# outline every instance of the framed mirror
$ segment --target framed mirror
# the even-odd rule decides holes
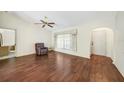
[[[10,29],[6,29],[0,28],[0,59],[10,58],[11,57],[15,57],[16,45],[16,34],[15,30]]]

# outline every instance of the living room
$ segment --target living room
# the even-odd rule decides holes
[[[50,62],[47,60],[52,60],[51,57],[57,57],[55,58],[54,58],[53,62],[58,59],[58,56],[62,57],[65,61],[65,62],[60,58],[57,62],[59,62],[63,70],[65,65],[68,67],[64,69],[69,69],[68,65],[73,65],[71,64],[65,64],[66,60],[70,62],[74,60],[71,59],[75,58],[76,60],[80,60],[80,56],[82,59],[82,63],[85,59],[84,63],[88,61],[90,59],[92,59],[91,55],[97,55],[106,56],[109,61],[107,62],[106,60],[106,63],[113,62],[112,66],[116,66],[118,68],[111,69],[110,73],[114,73],[115,78],[113,79],[108,78],[108,74],[104,75],[101,74],[106,71],[99,69],[96,72],[100,74],[95,76],[94,80],[93,77],[89,79],[89,76],[87,76],[87,79],[82,79],[86,77],[85,76],[80,78],[76,80],[70,79],[70,81],[119,81],[123,81],[123,76],[122,76],[124,72],[122,65],[123,64],[122,59],[122,55],[121,55],[120,50],[116,49],[121,46],[112,47],[117,43],[121,41],[117,41],[118,40],[119,40],[122,31],[118,32],[114,29],[123,29],[122,25],[117,26],[115,25],[122,24],[123,17],[122,17],[124,13],[122,12],[99,12],[101,11],[95,12],[63,12],[65,11],[59,12],[39,11],[35,12],[31,11],[30,12],[26,11],[25,12],[21,11],[22,12],[16,11],[1,11],[0,14],[0,24],[1,30],[5,31],[10,30],[15,32],[13,40],[13,45],[15,50],[14,52],[14,56],[8,56],[9,53],[7,53],[6,57],[1,56],[1,67],[3,62],[4,63],[5,63],[3,59],[7,59],[7,64],[11,62],[8,61],[12,59],[15,60],[19,58],[22,58],[22,60],[31,60],[30,56],[33,58],[38,58],[30,55],[35,55],[36,53],[42,64],[42,59],[46,58],[47,62]],[[16,74],[18,75],[19,71],[20,72],[24,74],[21,68],[21,70],[10,73],[6,72],[7,74],[4,76],[9,78],[0,78],[2,79],[0,81],[22,81],[24,80],[16,79],[18,80],[11,79],[11,74],[17,73]],[[43,43],[42,47],[48,47],[48,49],[44,50],[40,50],[38,49],[40,45],[39,43]],[[66,79],[58,80],[60,79],[55,79],[54,81],[66,81]],[[3,39],[4,42],[3,42],[3,46],[8,46],[4,43],[7,40]],[[72,56],[68,59],[64,58],[64,56],[70,56],[68,55]],[[93,71],[95,70],[93,70],[89,72],[85,71],[81,73],[89,73]],[[88,70],[93,68],[90,68],[88,64],[87,66]],[[41,78],[37,80],[41,81],[45,80]],[[114,70],[119,71],[118,73],[113,72]],[[39,74],[35,75],[33,75],[32,73],[32,77],[35,77]],[[43,55],[41,54],[48,54],[47,57]],[[50,79],[46,80],[45,81],[53,81]],[[119,53],[120,56],[118,58],[117,53]],[[101,65],[102,69],[103,69],[104,65]],[[92,76],[93,74],[94,73],[90,74],[87,74]],[[111,67],[109,69],[109,67],[105,69],[109,70]],[[37,79],[30,79],[34,81]],[[6,69],[11,71],[11,66],[10,69]],[[97,77],[101,76],[101,78],[100,79]],[[10,34],[6,34],[9,36],[10,38]],[[38,47],[36,49],[36,43]],[[102,60],[101,56],[99,60]],[[82,69],[84,69],[82,64]],[[49,66],[47,70],[50,69]],[[29,79],[25,79],[24,81],[25,81]],[[114,37],[118,37],[116,39]],[[6,53],[5,51],[2,53]],[[96,64],[96,68],[97,70],[97,66]],[[120,80],[118,79],[116,78],[120,78]],[[3,48],[0,49],[3,50]],[[43,51],[43,53],[40,52]],[[91,63],[93,63],[92,60]],[[16,75],[15,78],[17,78]],[[60,54],[63,53],[65,54]],[[102,72],[99,71],[101,70]],[[65,73],[67,72],[66,70]]]
[[[123,86],[124,78],[124,46],[124,25],[124,9],[123,0],[72,0],[8,0],[1,0],[0,5],[0,83],[0,92],[3,93],[53,93],[102,93],[116,93],[124,91],[124,84]]]

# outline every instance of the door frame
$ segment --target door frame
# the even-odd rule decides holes
[[[111,58],[114,59],[114,42],[113,44],[114,40],[114,33],[112,29],[104,27],[99,27],[101,28],[96,28],[91,31],[91,36],[90,49],[90,53],[92,56],[92,47],[93,35],[93,31],[106,31],[107,36],[106,39],[106,56]]]
[[[94,38],[97,37],[97,32],[102,32],[100,33],[105,32],[103,33],[104,35],[103,39],[104,37],[105,39],[104,45],[105,44],[104,48],[105,46],[104,50],[104,54],[103,55],[106,56],[107,54],[107,45],[106,40],[107,42],[106,35],[106,31],[104,30],[100,30],[102,31],[96,30],[98,31],[92,31],[92,35],[91,44],[91,54],[100,55],[101,55],[103,54],[95,54],[94,51],[94,47],[96,49],[94,46],[95,42],[94,44]]]

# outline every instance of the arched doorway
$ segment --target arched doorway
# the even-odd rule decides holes
[[[100,55],[111,57],[113,60],[113,30],[109,28],[97,28],[93,30],[91,36],[91,54]]]

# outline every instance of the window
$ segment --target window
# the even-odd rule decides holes
[[[76,49],[76,45],[77,47],[76,42],[76,34],[59,34],[61,35],[57,35],[56,40],[56,47],[60,49],[72,50],[75,51]]]

